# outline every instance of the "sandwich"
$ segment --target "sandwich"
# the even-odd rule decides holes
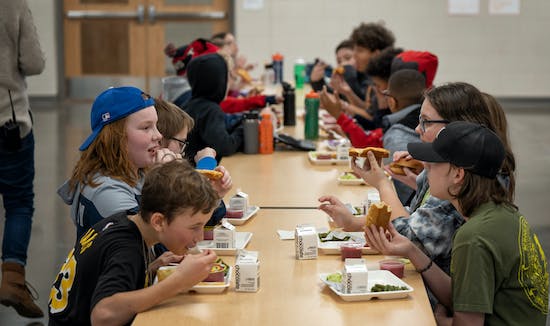
[[[383,148],[374,147],[358,148],[353,148],[353,147],[349,149],[349,156],[356,158],[359,157],[367,157],[367,153],[370,151],[373,152],[374,156],[379,160],[383,158],[388,158],[390,153],[389,151]]]
[[[405,173],[402,167],[406,167],[412,170],[415,174],[419,174],[424,168],[423,163],[417,160],[413,159],[408,160],[403,158],[402,158],[397,161],[392,162],[389,166],[391,171],[395,174],[400,175],[405,175]]]
[[[196,169],[196,171],[202,174],[211,180],[217,180],[222,178],[223,177],[223,173],[215,170],[208,170],[200,169]]]
[[[374,224],[377,228],[381,227],[387,229],[388,224],[390,220],[391,212],[391,207],[382,201],[380,202],[371,204],[369,208],[368,213],[366,219],[366,227],[369,227]]]

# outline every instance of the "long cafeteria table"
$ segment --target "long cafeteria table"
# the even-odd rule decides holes
[[[318,325],[361,325],[365,324],[382,325],[436,325],[433,316],[421,276],[408,264],[403,281],[415,289],[408,297],[400,299],[374,299],[369,301],[345,302],[321,282],[318,273],[332,273],[342,269],[343,263],[338,255],[321,255],[315,260],[296,260],[294,240],[279,240],[276,230],[293,230],[297,224],[305,223],[321,227],[328,227],[326,215],[318,210],[290,209],[265,209],[260,211],[245,224],[237,227],[237,231],[254,233],[246,249],[259,251],[260,269],[260,290],[254,293],[236,292],[233,278],[228,289],[219,294],[204,294],[192,293],[179,295],[137,316],[133,325]],[[377,255],[362,255],[366,259],[369,270],[378,268],[377,262],[385,257]],[[233,266],[235,262],[235,256],[221,256],[226,263]]]
[[[323,195],[335,195],[345,203],[350,203],[355,206],[359,206],[366,197],[369,191],[377,191],[373,188],[368,186],[347,186],[339,185],[337,180],[339,175],[350,170],[349,165],[313,165],[308,159],[307,152],[289,151],[277,151],[270,155],[253,155],[237,154],[223,159],[221,164],[227,168],[233,179],[233,188],[229,195],[235,193],[238,188],[249,195],[251,205],[257,205],[261,207],[284,208],[313,208],[319,205],[318,198]]]
[[[360,325],[365,324],[388,325],[436,325],[421,276],[410,264],[406,265],[403,281],[415,289],[408,297],[400,299],[374,299],[369,301],[345,302],[320,281],[319,273],[335,273],[344,267],[339,255],[323,255],[320,250],[317,260],[296,260],[294,240],[280,240],[276,230],[294,230],[297,224],[311,224],[319,228],[329,228],[327,214],[315,208],[319,205],[318,198],[322,195],[333,194],[344,202],[357,206],[365,200],[368,193],[377,190],[369,186],[347,186],[338,184],[337,179],[340,174],[351,169],[346,165],[314,165],[308,159],[307,152],[277,150],[271,155],[247,155],[241,153],[224,158],[221,163],[231,172],[234,187],[225,198],[226,204],[238,188],[249,194],[249,204],[261,207],[258,213],[244,224],[236,227],[238,232],[252,232],[252,237],[246,249],[259,252],[260,268],[260,290],[254,293],[236,292],[234,274],[227,290],[219,294],[202,294],[193,292],[176,296],[145,312],[138,314],[132,325],[332,325]],[[297,138],[303,138],[303,121],[298,118],[296,127],[285,127],[284,132]],[[370,270],[378,269],[378,262],[386,257],[379,255],[363,255]],[[220,256],[228,265],[235,266],[235,256]]]

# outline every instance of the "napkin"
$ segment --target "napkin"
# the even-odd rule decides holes
[[[277,230],[277,234],[278,234],[280,239],[283,240],[294,240],[295,232],[294,230]]]

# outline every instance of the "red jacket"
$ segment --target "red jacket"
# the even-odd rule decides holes
[[[378,128],[373,130],[365,130],[360,127],[354,120],[343,113],[341,113],[338,118],[337,121],[338,124],[347,135],[350,140],[353,147],[361,148],[368,147],[383,147],[383,143],[382,139],[383,133],[382,128]]]
[[[259,96],[254,96],[243,98],[230,97],[226,97],[220,104],[221,108],[224,113],[236,113],[258,108],[262,108],[266,106],[266,96],[258,95]]]

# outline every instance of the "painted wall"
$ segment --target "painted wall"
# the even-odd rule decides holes
[[[447,10],[447,0],[386,0],[382,1],[366,0],[263,0],[263,8],[259,10],[247,10],[243,8],[247,0],[237,0],[235,6],[235,31],[241,53],[246,55],[250,61],[262,64],[278,51],[285,55],[285,79],[291,79],[293,61],[300,56],[311,62],[317,56],[334,63],[334,46],[350,35],[352,30],[362,22],[384,21],[387,27],[393,31],[397,40],[396,45],[406,49],[431,51],[439,57],[439,69],[435,82],[462,81],[469,82],[496,96],[550,97],[550,45],[548,33],[550,29],[550,0],[521,0],[521,14],[512,16],[496,16],[488,14],[488,0],[480,0],[481,6],[480,14],[475,16],[449,16]],[[259,76],[261,68],[254,72]]]
[[[235,0],[235,31],[241,51],[250,61],[262,64],[270,59],[277,50],[285,55],[285,76],[291,77],[293,61],[301,56],[311,62],[317,56],[333,63],[334,57],[333,50],[337,43],[350,35],[353,28],[363,22],[383,20],[396,36],[398,46],[408,49],[428,50],[439,56],[440,64],[435,82],[467,81],[496,96],[550,97],[550,44],[548,34],[550,30],[550,0],[521,0],[521,14],[517,16],[492,16],[488,14],[488,0],[481,0],[481,13],[476,16],[448,16],[446,0],[381,0],[264,0],[261,10],[245,10],[243,6],[247,0]],[[56,19],[61,19],[61,13],[56,13],[55,0],[28,0],[33,14],[47,62],[43,75],[28,78],[29,94],[39,96],[55,96],[59,92],[57,55],[59,39],[56,35]],[[258,68],[253,75],[260,76],[262,68]]]
[[[58,76],[58,51],[57,46],[58,38],[56,35],[56,17],[58,16],[55,11],[56,9],[55,0],[27,0],[32,13],[35,24],[37,28],[41,46],[46,58],[46,64],[44,72],[40,75],[27,78],[29,95],[34,96],[55,96],[59,93]]]

